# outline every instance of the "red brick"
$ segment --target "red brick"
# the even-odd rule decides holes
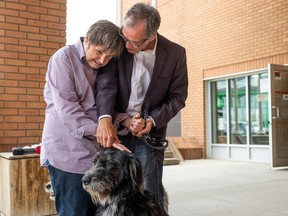
[[[55,9],[59,10],[60,8],[60,4],[55,2],[56,3],[50,2],[41,1],[41,7]]]
[[[20,66],[26,66],[26,60],[16,59],[7,59],[9,58],[5,59],[5,64],[9,65]]]
[[[50,35],[56,36],[60,36],[60,33],[61,31],[53,29],[43,28],[40,29],[41,34]]]
[[[18,10],[16,11],[24,11],[28,8],[27,7],[25,4],[21,4],[8,2],[6,4],[6,8]]]
[[[19,67],[19,71],[20,73],[31,74],[38,74],[39,72],[39,68],[27,67]]]
[[[30,12],[34,13],[35,11],[40,14],[47,14],[48,10],[48,9],[43,7],[31,6],[29,4],[28,8],[28,12]]]
[[[59,43],[53,42],[49,42],[43,41],[45,42],[40,42],[42,48],[43,47],[50,48],[59,49],[60,47],[59,48]]]
[[[3,144],[8,145],[9,144],[13,144],[14,147],[17,143],[17,138],[7,138],[3,137],[5,138],[0,138],[0,143]]]
[[[27,89],[27,94],[36,95],[43,95],[43,89]]]
[[[18,95],[4,94],[0,94],[0,101],[17,101],[18,99]]]
[[[26,121],[26,117],[24,116],[5,116],[4,118],[6,122],[25,122]]]
[[[3,41],[3,44],[11,44],[18,45],[19,43],[19,39],[17,38],[7,37],[9,38],[5,37],[0,37],[0,40]]]
[[[40,101],[39,98],[39,96],[35,95],[19,95],[19,101],[28,101],[26,102],[33,101]],[[35,113],[35,110],[28,110],[31,111],[34,113]],[[39,113],[38,111],[37,113]]]
[[[25,136],[27,137],[19,137],[17,140],[17,141],[19,144],[23,144],[28,145],[28,144],[30,145],[35,144],[39,144],[41,141],[41,139],[37,137],[31,137]]]
[[[24,74],[14,73],[6,73],[5,75],[5,79],[10,80],[15,80],[19,81],[22,80],[26,80],[27,78],[28,77]]]
[[[3,130],[8,129],[17,129],[17,124],[15,123],[0,123],[0,129],[5,129]]]
[[[27,39],[28,38],[30,40],[34,40],[47,41],[47,35],[38,34],[28,33]]]
[[[22,11],[19,13],[19,17],[27,18],[28,19],[39,20],[40,15],[38,13],[26,12],[27,11],[23,12]]]
[[[0,10],[0,14],[4,15],[15,16],[17,17],[19,13],[19,11],[9,9],[5,8],[5,10],[3,9]]]
[[[60,18],[56,16],[46,15],[40,15],[40,20],[45,21],[59,23]]]
[[[27,108],[30,109],[41,109],[46,108],[46,104],[42,102],[31,102],[27,103]],[[42,92],[43,94],[43,91]]]
[[[46,21],[34,20],[28,20],[28,24],[29,26],[42,27],[47,27],[47,22]]]
[[[19,115],[25,115],[23,116],[33,115],[37,115],[41,114],[39,110],[33,109],[19,109]],[[28,100],[22,99],[20,94],[19,99],[19,101],[30,101]],[[38,101],[40,100],[36,100],[34,101]]]
[[[18,95],[22,94],[26,94],[27,92],[26,88],[18,88],[6,87],[5,89],[5,93],[12,94],[20,94]]]
[[[48,22],[48,28],[53,29],[61,30],[65,30],[66,28],[67,27],[62,25],[64,24],[59,23],[61,24],[56,23]]]
[[[8,73],[11,73],[18,72],[18,67],[14,66],[2,65],[1,64],[0,71]]]
[[[5,102],[5,107],[8,108],[26,108],[26,102],[22,102],[16,101],[18,102],[12,102],[9,101]]]
[[[24,53],[20,53],[19,55],[19,59],[33,60],[38,61],[40,60],[40,56],[38,54]]]
[[[20,18],[16,17],[12,17],[6,16],[6,22],[11,23],[13,23],[25,25],[27,24],[27,19]]]
[[[30,26],[26,26],[20,25],[19,28],[20,31],[23,32],[38,33],[40,32],[40,28],[38,27]]]
[[[26,46],[14,45],[7,44],[6,46],[5,46],[7,51],[23,52],[26,52],[26,48],[27,50]]]
[[[47,62],[35,61],[27,61],[27,66],[30,67],[39,67],[40,68],[41,67],[46,68],[47,64]]]
[[[37,0],[20,0],[20,3],[30,5],[39,6],[41,1]]]
[[[66,17],[66,11],[59,10],[49,9],[48,10],[48,14],[54,16],[62,17]]]
[[[38,81],[40,83],[45,81],[45,76],[43,75],[27,75],[27,79],[33,81]]]
[[[39,124],[37,123],[19,123],[18,125],[19,129],[33,129],[31,130],[35,129],[39,129]]]
[[[34,123],[38,122],[39,123],[44,122],[45,118],[45,116],[27,116],[27,122],[33,122],[31,123],[35,122]]]
[[[27,136],[40,137],[42,136],[42,132],[44,131],[40,130],[28,130],[26,134]]]
[[[10,30],[18,31],[19,29],[18,25],[16,24],[8,23],[4,23],[0,22],[0,27],[1,29]]]
[[[27,38],[27,33],[19,31],[8,31],[7,29],[6,33],[6,37],[17,38]]]
[[[40,43],[38,40],[28,39],[19,39],[19,45],[23,45],[35,47],[39,47]]]
[[[10,137],[14,137],[25,136],[25,130],[5,130],[4,132],[4,136],[9,138]]]
[[[29,46],[27,51],[28,53],[39,54],[46,54],[47,53],[47,49],[45,48],[30,47]]]
[[[0,109],[1,113],[0,111],[1,115],[9,116],[7,115],[17,115],[18,114],[18,110],[17,109],[13,109],[9,108],[10,109],[5,108],[7,109]]]
[[[51,42],[57,42],[61,44],[62,46],[61,47],[65,45],[66,41],[66,39],[67,38],[63,37],[58,36],[60,37],[54,36],[48,36],[48,41]]]
[[[7,52],[0,52],[0,58],[18,58],[19,55],[18,52],[11,52],[5,51]],[[1,42],[1,37],[0,40]]]
[[[18,86],[18,81],[8,80],[0,80],[0,86],[4,86],[2,87],[6,86],[10,86],[14,87]]]

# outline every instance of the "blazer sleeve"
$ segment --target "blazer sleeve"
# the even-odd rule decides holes
[[[116,70],[116,62],[115,60],[111,60],[106,66],[99,69],[97,75],[95,82],[95,99],[97,110],[97,112],[98,118],[103,115],[108,115],[112,116],[114,112],[114,108],[116,97],[118,85],[118,78]]]
[[[171,60],[167,61],[163,69],[163,75],[171,74],[170,81],[163,79],[167,77],[161,77],[163,80],[161,84],[159,80],[159,82],[154,90],[158,94],[153,94],[155,100],[151,104],[156,104],[161,101],[158,105],[154,107],[150,110],[149,114],[153,119],[156,123],[156,130],[163,127],[166,127],[169,121],[185,106],[185,102],[188,95],[188,76],[186,58],[186,53],[185,48],[181,47],[174,53],[178,56],[174,61]],[[164,90],[166,93],[160,96],[162,97],[157,99],[156,95],[160,95]],[[169,82],[169,85],[165,84],[164,80]]]

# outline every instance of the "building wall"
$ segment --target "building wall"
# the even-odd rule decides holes
[[[228,0],[216,0],[212,1],[202,0],[156,0],[156,6],[162,16],[162,22],[159,33],[180,44],[186,48],[189,77],[189,94],[185,107],[181,113],[181,135],[187,137],[192,137],[194,142],[203,146],[203,156],[207,155],[205,151],[206,142],[205,137],[205,98],[204,79],[229,74],[267,67],[267,63],[288,64],[288,0],[282,0]],[[50,57],[54,52],[65,44],[66,0],[0,0],[0,7],[0,141],[0,151],[10,151],[12,147],[17,146],[29,145],[40,142],[44,120],[45,104],[42,97],[47,63]],[[136,0],[122,0],[123,16],[131,5],[140,1]],[[152,0],[143,2],[151,4]]]
[[[189,95],[186,102],[186,106],[181,113],[181,129],[182,136],[188,137],[192,137],[195,143],[202,145],[203,149],[203,157],[207,156],[205,149],[206,144],[205,135],[206,131],[205,118],[205,84],[204,79],[214,77],[257,69],[266,68],[268,63],[281,64],[288,64],[288,0],[263,0],[259,1],[251,0],[216,0],[212,1],[204,0],[157,0],[157,8],[161,15],[162,21],[159,33],[171,40],[180,44],[186,48],[189,78]],[[137,1],[127,0],[123,0],[123,9],[128,8]]]
[[[66,0],[5,0],[0,0],[0,152],[11,151],[11,147],[30,145],[41,142],[41,138],[44,119],[45,105],[43,98],[43,89],[45,81],[45,75],[48,61],[50,57],[56,50],[65,45],[66,41]]]

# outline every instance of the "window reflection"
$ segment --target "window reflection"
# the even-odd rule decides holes
[[[250,131],[251,135],[250,142],[252,144],[262,144],[269,145],[269,129],[268,96],[268,77],[267,73],[263,74],[259,74],[255,75],[249,77],[250,97]]]
[[[244,145],[253,144],[269,145],[269,129],[268,96],[268,73],[263,73],[250,76],[241,77],[232,79],[228,79],[211,82],[211,109],[212,113],[211,117],[212,127],[212,143],[217,144],[239,144]]]
[[[247,138],[246,140],[247,135],[246,124],[247,123],[246,116],[246,78],[244,77],[240,77],[242,78],[238,78],[229,80],[230,103],[230,125],[229,123],[231,133],[230,134],[230,142],[233,144],[246,144],[247,142]]]
[[[213,124],[212,130],[212,134],[213,134],[212,138],[212,142],[215,143],[227,143],[227,115],[226,111],[227,107],[226,86],[226,80],[221,81],[213,82],[211,86],[212,104],[212,126]]]

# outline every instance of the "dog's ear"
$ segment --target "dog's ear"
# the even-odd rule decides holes
[[[140,162],[134,155],[130,154],[129,155],[128,162],[128,166],[129,174],[131,178],[131,183],[134,190],[139,191],[140,189],[141,193],[144,193],[144,186],[143,173],[142,168]]]

